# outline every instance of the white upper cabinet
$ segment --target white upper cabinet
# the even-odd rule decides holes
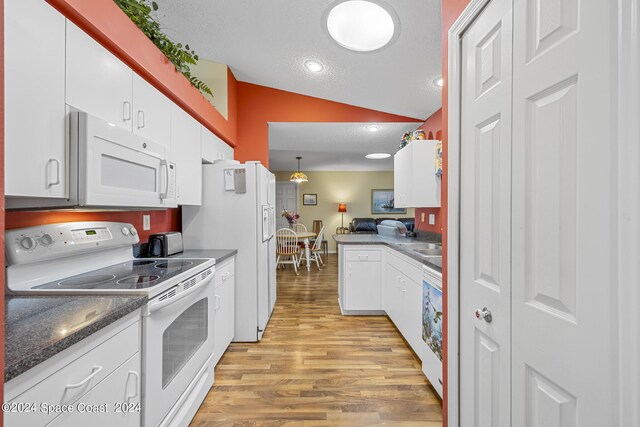
[[[134,72],[133,77],[133,128],[134,132],[150,140],[169,148],[170,144],[171,118],[171,108],[172,102],[161,93],[154,87]]]
[[[202,161],[204,163],[212,163],[217,160],[222,159],[232,160],[234,157],[234,149],[227,144],[221,139],[210,131],[205,127],[201,125],[201,139]]]
[[[176,164],[176,189],[177,203],[180,205],[201,205],[202,195],[201,125],[194,119],[184,111],[176,105],[172,103],[171,110],[171,153],[170,160]]]
[[[68,191],[67,174],[64,88],[65,78],[65,18],[44,0],[4,0],[5,36],[5,195],[10,196],[21,196],[59,198],[66,198]]]
[[[395,207],[403,208],[410,207],[440,207],[441,187],[441,178],[436,176],[435,162],[437,141],[433,140],[418,140],[410,143],[395,154],[394,159],[394,187]]]
[[[71,106],[95,116],[115,125],[129,130],[133,130],[133,113],[132,96],[133,74],[132,70],[83,31],[69,21],[67,27],[66,78],[66,102]]]

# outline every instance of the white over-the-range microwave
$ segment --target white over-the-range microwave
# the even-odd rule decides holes
[[[71,110],[68,117],[69,132],[68,157],[68,170],[60,172],[68,173],[68,199],[26,198],[7,197],[6,202],[7,209],[49,208],[116,209],[135,209],[140,208],[159,209],[177,206],[176,194],[176,165],[168,160],[168,148],[84,112]]]

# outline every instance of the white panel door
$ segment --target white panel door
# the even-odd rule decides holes
[[[511,287],[510,268],[511,88],[512,9],[510,0],[492,0],[462,37],[461,185],[460,250],[460,406],[461,426],[493,427],[510,427],[510,299]],[[480,312],[486,308],[491,314],[491,318],[476,317],[476,309]]]
[[[122,128],[132,130],[132,89],[133,73],[131,69],[88,35],[71,22],[67,20],[66,73],[66,103],[74,107]]]
[[[67,194],[65,111],[65,17],[43,0],[4,0],[5,12],[5,83],[5,195],[66,198]]]
[[[281,212],[285,209],[289,211],[297,212],[298,208],[298,191],[297,184],[286,182],[276,182],[276,199],[275,214],[277,218],[276,224],[278,229],[281,228],[288,228],[289,225],[286,219],[281,216]]]
[[[172,102],[155,88],[134,72],[133,77],[133,92],[134,132],[167,148],[170,148],[171,116],[171,110]]]
[[[177,201],[179,205],[201,205],[202,201],[202,173],[200,124],[179,107],[172,103],[171,108],[171,160],[176,163],[176,173]]]
[[[531,427],[616,426],[617,401],[614,377],[618,375],[614,358],[616,314],[612,309],[616,295],[612,288],[615,281],[614,248],[615,222],[615,184],[614,153],[608,148],[612,133],[615,53],[612,26],[616,19],[614,1],[544,0],[516,0],[514,6],[513,131],[513,284],[512,327],[513,425]]]

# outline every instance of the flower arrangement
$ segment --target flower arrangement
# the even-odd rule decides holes
[[[280,213],[282,217],[286,218],[290,226],[293,226],[299,220],[300,216],[300,215],[294,212],[291,212],[285,209]]]

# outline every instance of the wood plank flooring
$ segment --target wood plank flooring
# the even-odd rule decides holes
[[[192,427],[213,426],[405,426],[440,427],[442,423],[441,402],[422,373],[420,363],[386,316],[340,316],[337,300],[337,256],[332,255],[327,265],[320,273],[314,266],[309,274],[304,268],[297,277],[292,269],[278,270],[277,304],[261,343],[232,343],[216,368],[215,383],[192,422]]]

